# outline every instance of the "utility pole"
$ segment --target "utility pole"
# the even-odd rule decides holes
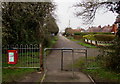
[[[68,27],[70,28],[70,21],[69,19],[69,23]]]

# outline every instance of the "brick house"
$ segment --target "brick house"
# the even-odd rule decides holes
[[[117,25],[115,24],[114,23],[111,27],[110,25],[101,27],[102,26],[94,27],[88,27],[90,28],[86,31],[88,32],[107,32],[116,33],[117,31]]]
[[[85,30],[81,28],[79,29],[66,28],[65,31],[66,33],[70,35],[74,35],[74,33],[85,32]]]
[[[113,29],[112,27],[111,33],[112,33],[116,34],[117,32],[118,27],[117,24],[113,24]]]

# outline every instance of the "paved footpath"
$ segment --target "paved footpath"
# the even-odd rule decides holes
[[[79,71],[80,72],[76,71],[74,73],[74,77],[73,79],[73,74],[71,70],[73,70],[69,67],[67,66],[70,65],[72,62],[72,53],[68,52],[65,52],[64,55],[64,67],[63,69],[65,70],[61,71],[61,51],[59,50],[53,50],[50,55],[47,56],[47,61],[46,59],[47,65],[47,71],[46,76],[44,80],[44,82],[84,82],[91,83],[91,81],[87,75]],[[54,47],[55,48],[86,48],[84,47],[79,45],[72,41],[71,41],[63,36],[58,36],[59,40],[58,41]],[[78,54],[76,53],[74,57],[75,60],[83,56],[86,56],[83,54]]]

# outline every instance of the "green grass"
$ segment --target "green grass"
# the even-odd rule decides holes
[[[4,60],[7,60],[7,55],[3,54],[2,57],[3,62],[2,65],[4,67],[9,67],[7,66],[12,67],[32,67],[31,63],[34,63],[34,67],[39,67],[40,66],[39,53],[40,52],[32,52],[34,53],[29,52],[27,53],[19,53],[18,57],[18,61],[17,64],[8,64],[7,61]]]
[[[87,58],[87,62],[86,63],[86,58],[84,57],[80,57],[80,59],[76,60],[75,64],[74,62],[74,67],[77,68],[81,69],[84,68],[84,69],[87,68],[93,68],[97,67],[97,63],[95,61],[95,57],[91,56]]]
[[[85,72],[91,75],[95,80],[99,82],[99,81],[102,82],[120,82],[118,79],[120,79],[120,74],[118,74],[114,72],[112,72],[108,70],[102,69],[104,68],[100,68],[98,69],[94,69],[82,70]]]
[[[79,44],[86,47],[91,48],[98,48],[96,46],[88,44],[83,42],[79,42],[78,44]]]
[[[28,62],[31,63],[32,61],[34,64],[35,67],[39,67],[40,66],[40,62],[39,64],[40,60],[38,59],[39,53],[37,52],[32,53],[28,52],[29,53],[23,53],[21,54],[20,52],[18,59],[18,63],[14,65],[12,64],[8,64],[6,60],[6,63],[5,61],[3,61],[2,66],[5,67],[34,67],[30,64],[27,64]],[[20,69],[4,69],[3,67],[2,72],[2,81],[5,82],[11,82],[17,80],[18,78],[22,78],[21,77],[26,75],[27,74],[32,73],[30,72],[34,72],[38,69],[30,69],[26,68],[22,69],[24,68]],[[3,57],[2,60],[5,60],[7,59],[5,54],[3,54],[2,57]],[[27,61],[26,59],[26,55],[30,55],[28,56],[27,57]],[[34,55],[34,58],[30,56],[33,55]],[[33,62],[37,62],[38,63],[35,63]]]
[[[97,46],[90,44],[84,42],[84,38],[79,40],[77,40],[72,37],[66,37],[69,39],[73,41],[81,41],[77,44],[79,44],[86,47],[91,48],[97,48]],[[99,44],[103,46],[109,46],[114,44],[108,43],[101,44],[103,43]],[[93,39],[94,41],[94,38]]]
[[[3,69],[2,72],[2,82],[12,82],[19,79],[24,76],[32,72],[34,72],[38,70],[36,69]]]
[[[51,44],[46,48],[52,48],[56,43],[58,41],[58,37],[56,36],[54,36],[51,41]],[[51,50],[48,50],[46,53],[47,55],[51,53]],[[43,51],[43,53],[44,53],[44,52]]]
[[[85,43],[84,40],[84,39],[77,40],[72,37],[66,37],[69,39],[73,41],[81,41],[79,42],[78,43],[78,44],[89,48],[98,48],[96,46],[89,44]]]
[[[82,41],[84,39],[81,39],[77,40],[72,37],[66,37],[69,39],[73,41]]]
[[[100,62],[95,61],[95,57],[88,57],[87,67],[86,64],[85,58],[81,58],[76,61],[74,65],[74,68],[76,68],[80,69],[84,72],[90,75],[92,75],[90,76],[94,78],[93,79],[97,82],[119,82],[120,84],[120,79],[119,81],[120,77],[120,73],[117,73],[104,68],[102,68],[102,66],[98,63]],[[91,67],[93,69],[90,69]],[[87,69],[88,67],[89,69]]]
[[[77,41],[79,40],[73,39],[69,39],[73,41]]]
[[[2,81],[5,82],[11,82],[23,77],[24,76],[32,72],[38,71],[36,70],[38,69],[34,69],[30,68],[32,69],[26,68],[28,69],[24,68],[26,69],[21,68],[23,69],[2,69]],[[35,63],[34,66],[39,67],[40,65],[39,61],[40,63],[39,56],[39,52],[33,52],[35,53],[28,52],[27,54],[25,53],[19,54],[19,58],[18,63],[14,65],[8,64],[6,63],[8,62],[4,63],[6,62],[2,63],[2,65],[5,67],[12,66],[17,67],[21,65],[24,67],[24,66],[28,66],[31,67],[31,65],[27,65],[26,61],[27,62],[33,62],[32,60],[34,60],[34,62],[37,62],[39,63]],[[53,47],[53,45],[57,42],[58,38],[57,36],[55,37],[51,40],[51,44],[50,44],[49,48],[52,47]],[[4,62],[7,58],[6,59],[6,55],[3,54],[2,58],[3,56],[2,60],[4,60]],[[25,56],[28,55],[29,55],[27,59],[28,59],[27,61]],[[34,58],[30,56],[33,55],[34,55]],[[21,57],[21,55],[23,56],[25,57]]]
[[[85,57],[81,57],[80,59],[76,60],[75,65],[74,63],[74,68],[75,68],[79,69],[88,74],[92,76],[93,78],[93,80],[94,78],[96,82],[119,82],[120,84],[120,73],[117,73],[113,71],[108,70],[104,68],[103,69],[99,62],[95,61],[95,57],[94,56],[90,56],[89,58],[88,56],[87,64],[86,66],[86,61]],[[98,47],[88,44],[87,44],[82,41],[81,41],[77,44],[79,44],[86,47],[92,48],[96,48]],[[75,39],[71,37],[72,38],[67,38],[73,41],[78,41],[80,40],[75,40]],[[70,66],[71,68],[71,65]]]
[[[76,41],[80,41],[78,40],[77,40],[73,38],[72,38],[69,40]]]
[[[58,37],[56,36],[52,38],[54,39],[51,40],[51,45],[49,46],[50,48],[54,46],[52,45],[55,45],[58,40]]]

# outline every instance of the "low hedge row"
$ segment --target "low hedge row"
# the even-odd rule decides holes
[[[95,35],[94,34],[88,34],[90,35],[85,35],[82,37],[90,40],[96,40]]]
[[[82,32],[80,33],[74,33],[74,35],[81,35],[81,36],[89,34],[86,32]]]
[[[74,33],[74,35],[81,35],[84,36],[82,35],[94,34],[103,34],[112,35],[112,33],[108,32],[81,32],[79,33]]]
[[[74,39],[79,40],[83,38],[83,36],[79,35],[74,35],[74,37],[73,35]]]
[[[114,40],[115,36],[116,35],[96,35],[93,37],[95,37],[97,41],[110,41]]]
[[[99,41],[110,41],[114,40],[115,36],[116,35],[112,35],[102,34],[91,34],[89,35],[84,35],[83,37],[90,40]]]

